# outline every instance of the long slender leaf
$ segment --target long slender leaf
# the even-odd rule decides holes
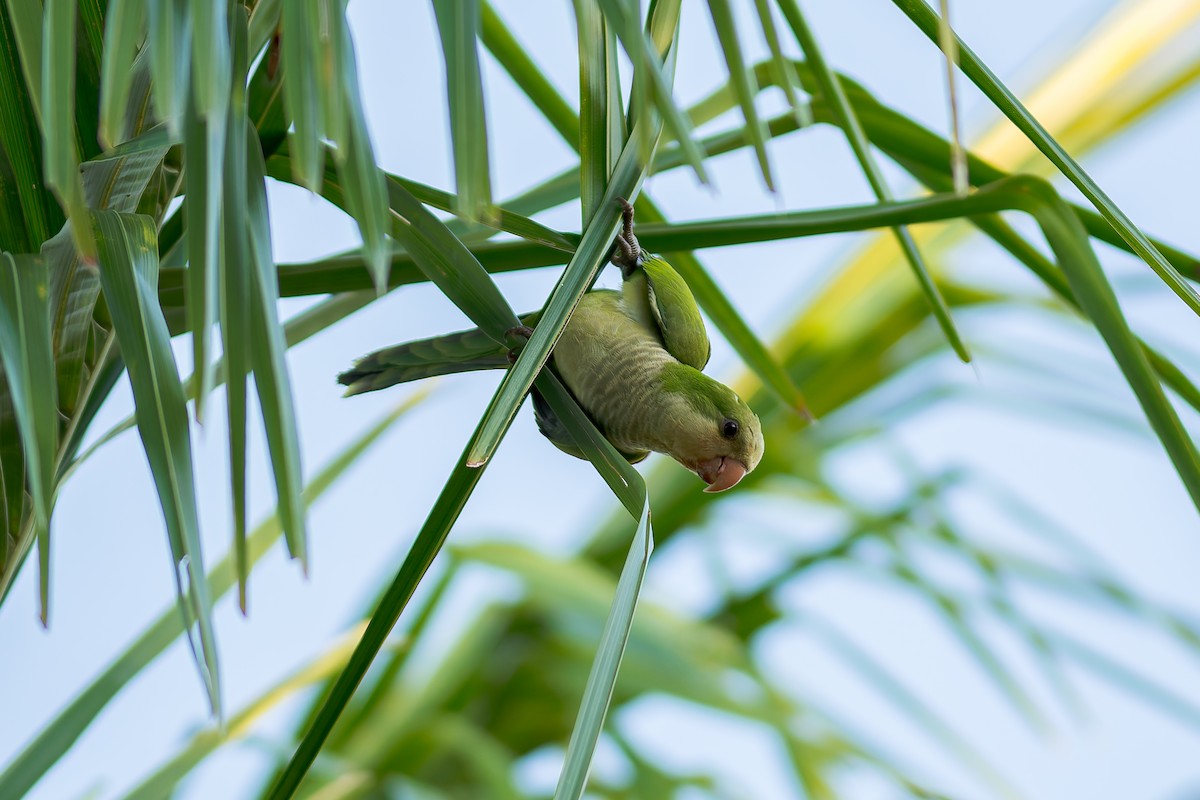
[[[282,0],[260,0],[254,5],[249,22],[248,50],[249,54],[258,54],[278,30],[282,11]]]
[[[194,74],[184,121],[184,157],[188,202],[183,209],[187,233],[188,275],[186,304],[188,324],[192,334],[193,361],[199,380],[195,395],[195,411],[198,422],[203,420],[204,402],[213,385],[213,369],[209,352],[211,330],[216,319],[219,272],[219,255],[225,128],[224,116],[210,118],[201,114],[199,91],[202,85]]]
[[[139,40],[143,32],[146,17],[145,4],[136,0],[110,0],[105,16],[102,83],[101,88],[100,138],[106,148],[111,148],[121,142],[124,134],[125,116],[134,74],[134,61]]]
[[[253,261],[250,244],[249,221],[245,187],[248,120],[245,115],[245,84],[236,79],[232,86],[225,143],[221,235],[218,268],[219,314],[226,387],[234,558],[238,576],[238,605],[244,615],[247,610],[247,579],[249,568],[246,538],[246,463],[247,377],[250,370],[251,310],[250,274]],[[247,58],[246,44],[247,20],[244,10],[236,8],[230,16],[233,75],[245,75]],[[193,374],[203,374],[198,364]]]
[[[22,797],[67,752],[113,698],[147,666],[167,649],[184,629],[177,609],[167,609],[115,660],[72,700],[0,774],[0,796]],[[319,501],[328,489],[335,485],[369,448],[410,410],[427,397],[428,392],[417,392],[371,426],[320,469],[304,489],[304,502],[309,506]],[[278,512],[256,526],[247,539],[247,559],[256,564],[282,535]],[[237,583],[237,568],[233,556],[228,556],[210,570],[207,580],[214,599],[220,598]]]
[[[9,23],[12,31],[12,38],[19,60],[19,71],[14,71],[13,75],[23,74],[27,84],[35,122],[41,126],[43,119],[43,58],[44,38],[55,34],[46,23],[45,11],[42,1],[22,2],[18,0],[8,0]]]
[[[567,109],[574,124],[571,137],[580,156],[579,184],[583,227],[589,222],[603,196],[610,174],[610,147],[614,145],[609,136],[610,110],[609,82],[617,77],[610,74],[607,47],[609,37],[607,24],[595,0],[576,0],[574,4],[578,39],[580,108],[578,115]],[[522,77],[541,76],[537,68],[528,63]],[[505,42],[508,52],[520,51],[515,42]]]
[[[50,330],[48,277],[45,263],[36,256],[0,254],[0,360],[21,438],[28,484],[33,503],[39,554],[40,617],[43,625],[48,624],[50,566],[50,515],[53,501],[58,422]]]
[[[1196,507],[1200,510],[1200,455],[1173,407],[1164,395],[1162,387],[1124,317],[1114,293],[1088,242],[1086,230],[1059,195],[1045,183],[1015,178],[1009,181],[1020,181],[1017,190],[1035,198],[1035,214],[1049,243],[1056,254],[1081,307],[1103,337],[1159,439],[1165,448]]]
[[[154,800],[171,795],[176,785],[209,755],[226,743],[247,736],[256,721],[280,703],[299,691],[320,681],[342,669],[362,634],[362,625],[357,625],[339,638],[316,657],[271,687],[231,717],[226,725],[201,731],[177,754],[147,777],[125,796],[125,800]]]
[[[93,211],[95,233],[99,245],[101,282],[129,373],[143,444],[157,488],[171,548],[180,603],[195,658],[213,712],[218,714],[221,707],[216,645],[211,616],[211,605],[201,552],[186,402],[170,346],[166,324],[157,305],[154,290],[158,278],[157,246],[153,221],[147,217],[107,211]]]
[[[892,195],[870,152],[869,145],[838,76],[829,68],[796,0],[779,0],[780,7],[807,58],[811,62],[817,81],[840,120],[847,139],[876,197],[883,202],[891,201]],[[898,227],[893,229],[898,243],[932,309],[939,325],[962,362],[970,362],[970,354],[954,324],[948,308],[911,234],[906,228]]]
[[[190,21],[186,0],[159,0],[148,3],[148,23],[150,46],[150,70],[153,77],[153,99],[157,117],[165,122],[176,135],[181,135],[183,128],[183,118],[189,95],[192,43]]]
[[[776,85],[783,91],[798,127],[802,128],[812,124],[812,112],[806,100],[801,100],[797,93],[797,89],[800,85],[793,63],[785,56],[780,42],[772,8],[769,0],[755,0],[755,5],[764,37],[771,55],[771,65]]]
[[[77,246],[86,259],[95,260],[96,248],[86,214],[86,205],[79,169],[75,111],[75,28],[77,0],[47,0],[45,8],[44,40],[42,51],[41,121],[43,129],[46,185],[56,192],[72,223],[72,234]]]
[[[1019,100],[957,35],[952,34],[960,57],[959,66],[967,76],[993,103],[1089,200],[1140,258],[1195,312],[1200,314],[1200,296],[1136,225],[1116,205],[1074,159],[1057,142]],[[939,42],[940,18],[923,0],[892,0],[935,45]]]
[[[774,183],[766,144],[768,133],[756,108],[755,101],[758,91],[752,71],[747,69],[732,9],[728,0],[708,0],[710,15],[726,61],[735,95],[741,108],[764,182],[770,191],[774,192]]]
[[[320,708],[284,771],[273,783],[267,794],[271,800],[284,800],[293,796],[333,727],[339,718],[436,555],[440,550],[450,530],[484,472],[484,468],[472,468],[465,464],[468,451],[464,451],[440,493],[398,572],[373,613],[363,636],[344,670],[327,693]],[[470,442],[479,436],[478,427]]]
[[[638,523],[610,610],[605,623],[568,745],[564,765],[555,794],[555,800],[577,800],[582,796],[593,756],[612,698],[618,672],[630,634],[634,613],[653,544],[649,502],[644,483],[638,474],[592,424],[552,371],[545,371],[538,378],[539,388],[559,418],[571,432],[575,441]]]
[[[224,120],[230,96],[231,60],[230,36],[227,26],[227,3],[202,3],[190,2],[188,6],[192,28],[191,69],[192,88],[191,92],[198,114],[214,124]],[[244,81],[244,73],[234,79],[240,82]]]
[[[329,90],[330,97],[338,97],[343,118],[334,134],[338,145],[333,154],[344,187],[348,210],[358,223],[369,268],[377,292],[382,293],[387,285],[390,247],[386,237],[387,224],[387,199],[383,172],[377,167],[359,92],[357,69],[354,51],[345,17],[345,1],[329,9],[331,50],[335,74],[341,78],[341,82]]]
[[[584,691],[580,709],[568,745],[563,769],[554,796],[555,800],[577,800],[583,795],[592,758],[611,700],[620,663],[629,637],[638,598],[652,548],[649,507],[647,503],[623,567],[611,609],[604,626],[599,647]]]
[[[281,518],[290,555],[301,561],[302,567],[307,570],[307,528],[301,494],[302,470],[291,384],[285,355],[287,347],[278,317],[278,289],[275,265],[272,254],[265,189],[265,168],[261,149],[252,125],[245,120],[245,195],[251,259],[248,263],[250,295],[248,318],[251,332],[249,352],[270,454]]]
[[[317,192],[322,169],[320,142],[322,134],[316,101],[320,86],[317,74],[319,55],[323,50],[316,31],[319,16],[314,12],[312,0],[282,0],[282,66],[288,78],[282,82],[283,96],[288,113],[294,124],[290,138],[294,143],[292,164],[297,183]]]
[[[687,118],[674,102],[669,81],[664,73],[663,65],[650,35],[643,32],[637,20],[630,17],[630,9],[618,0],[597,0],[608,22],[616,32],[635,66],[635,82],[639,76],[649,81],[650,91],[646,93],[653,101],[667,132],[680,144],[688,164],[702,183],[708,183],[708,176],[703,164],[704,154],[692,136],[692,128]],[[649,139],[656,138],[649,135],[656,127],[643,114],[632,132]]]
[[[428,278],[483,331],[499,343],[507,343],[509,331],[520,325],[519,319],[487,273],[463,243],[458,239],[399,182],[390,181],[388,185],[389,202],[393,217],[393,233],[409,252],[414,262]]]
[[[475,221],[489,217],[492,199],[488,152],[487,124],[477,46],[480,18],[479,0],[432,0],[441,38],[447,78],[448,101],[459,207],[457,213]]]
[[[38,125],[40,116],[41,66],[40,3],[9,0],[6,7],[0,10],[0,151],[0,181],[4,202],[0,233],[0,249],[12,252],[33,252],[62,226],[64,216],[43,183],[42,138]],[[23,52],[22,48],[35,48],[35,52]],[[35,70],[34,76],[27,73],[30,68]]]

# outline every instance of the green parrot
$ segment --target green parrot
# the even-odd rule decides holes
[[[589,418],[630,463],[637,463],[653,451],[667,454],[707,483],[706,493],[730,489],[757,466],[765,448],[759,418],[732,390],[702,373],[711,351],[703,319],[687,284],[663,258],[642,251],[633,233],[633,207],[622,199],[623,223],[611,260],[622,269],[623,290],[592,290],[583,296],[553,350],[550,363]],[[431,376],[475,370],[508,368],[511,353],[477,329],[401,344],[367,355],[337,377],[349,396]],[[533,395],[535,418],[540,431],[562,451],[585,458],[569,432],[535,388]],[[542,312],[522,315],[520,333],[528,337]]]

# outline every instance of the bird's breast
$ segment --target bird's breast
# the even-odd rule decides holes
[[[555,367],[578,401],[615,446],[627,450],[655,449],[653,431],[646,430],[647,421],[653,418],[653,410],[661,401],[660,373],[664,365],[673,360],[653,336],[623,311],[619,298],[614,292],[594,292],[584,296],[554,350]]]

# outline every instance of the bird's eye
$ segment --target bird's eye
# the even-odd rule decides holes
[[[731,439],[737,436],[739,432],[739,425],[735,420],[727,419],[723,422],[722,433],[725,438]]]

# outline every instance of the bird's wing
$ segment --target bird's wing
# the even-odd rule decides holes
[[[559,449],[566,453],[581,459],[587,458],[577,444],[573,436],[538,390],[534,387],[532,394],[535,418],[539,431]],[[649,451],[627,452],[618,448],[618,452],[630,463],[634,464],[643,460],[649,455]]]
[[[649,320],[642,320],[656,328],[666,350],[679,361],[702,371],[710,358],[711,348],[704,322],[692,293],[683,278],[662,258],[655,256],[646,256],[637,272],[632,275],[627,283],[637,281],[639,275],[644,276],[644,288],[633,283],[634,292],[645,292],[645,298],[640,303],[643,313],[648,313]]]
[[[351,368],[338,376],[338,382],[347,387],[346,396],[382,389],[396,384],[441,375],[478,370],[508,368],[508,352],[480,330],[473,329],[405,343],[382,349],[361,358]],[[522,316],[521,322],[530,327],[536,324],[540,311]]]

